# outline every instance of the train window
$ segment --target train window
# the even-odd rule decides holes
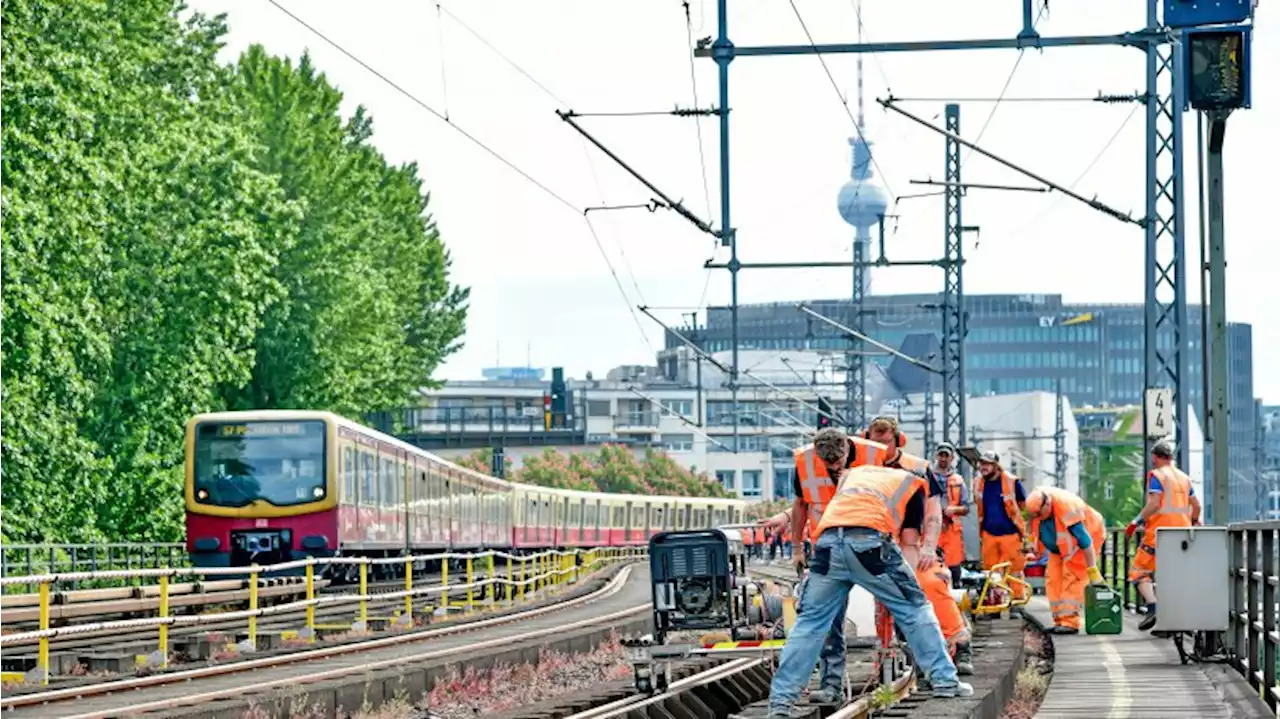
[[[705,509],[696,509],[694,512],[694,521],[693,528],[698,529],[707,528],[707,513]]]
[[[576,527],[581,526],[582,519],[581,512],[581,506],[580,501],[571,503],[569,509],[569,527]]]
[[[360,496],[360,504],[367,506],[376,506],[377,500],[376,461],[372,453],[363,449],[359,451],[362,467],[362,478]]]
[[[584,526],[589,527],[596,527],[598,519],[598,506],[596,501],[588,503],[584,509]]]
[[[632,506],[630,527],[634,529],[639,529],[644,527],[644,508],[640,506]]]
[[[684,529],[684,512],[682,507],[677,507],[675,512],[674,527],[678,532]]]
[[[348,503],[353,503],[356,496],[356,469],[355,452],[352,446],[348,445],[343,448],[342,500]]]
[[[626,521],[625,508],[620,506],[615,506],[613,510],[613,519],[612,526],[615,528],[624,528],[626,525]]]
[[[650,528],[655,529],[661,529],[663,526],[663,518],[665,514],[663,507],[658,507],[651,510]]]
[[[725,513],[723,509],[715,509],[712,514],[713,518],[713,526],[719,526],[727,523],[725,520]]]

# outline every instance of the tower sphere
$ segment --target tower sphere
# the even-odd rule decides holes
[[[888,207],[888,196],[885,190],[871,180],[850,180],[843,185],[838,194],[838,209],[845,222],[854,227],[870,228],[877,225],[880,217]]]

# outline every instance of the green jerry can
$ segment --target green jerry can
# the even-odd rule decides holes
[[[1091,635],[1102,634],[1121,634],[1123,627],[1123,612],[1121,594],[1108,587],[1102,587],[1087,585],[1085,591],[1084,621],[1086,633]]]

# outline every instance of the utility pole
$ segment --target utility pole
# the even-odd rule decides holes
[[[696,420],[697,426],[702,427],[704,422],[703,415],[703,392],[702,369],[702,356],[700,352],[694,352],[696,379]],[[698,312],[691,312],[691,334],[697,348],[702,350],[702,334],[697,325]]]
[[[934,402],[933,379],[931,376],[925,390],[924,401],[923,436],[924,457],[928,458],[932,457],[935,450],[934,425]]]
[[[1251,37],[1251,27],[1239,27],[1184,31],[1184,46],[1190,63],[1188,95],[1189,105],[1202,112],[1208,126],[1206,194],[1208,206],[1209,287],[1211,300],[1208,316],[1210,324],[1210,385],[1211,393],[1210,424],[1212,428],[1213,515],[1215,525],[1231,522],[1230,409],[1227,383],[1229,374],[1225,278],[1224,184],[1222,155],[1227,121],[1232,111],[1250,106],[1249,54]]]
[[[966,314],[964,304],[963,275],[963,243],[962,200],[964,192],[961,175],[961,146],[957,140],[960,133],[960,106],[952,103],[945,106],[945,127],[948,134],[945,141],[944,236],[944,288],[942,302],[942,346],[943,438],[958,447],[964,445],[966,430],[966,390],[964,376],[964,340],[966,332]]]

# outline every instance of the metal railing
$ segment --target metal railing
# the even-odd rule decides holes
[[[535,554],[518,555],[492,550],[470,554],[450,552],[382,558],[346,557],[310,558],[277,564],[230,567],[165,568],[48,574],[0,578],[0,588],[35,583],[38,587],[39,629],[0,635],[0,646],[38,642],[37,667],[22,680],[47,685],[50,672],[49,641],[58,637],[89,632],[126,631],[152,627],[158,630],[158,647],[153,664],[168,667],[168,628],[237,619],[247,619],[247,638],[240,647],[249,653],[257,649],[257,618],[305,609],[305,625],[296,635],[308,643],[315,642],[317,626],[315,612],[317,605],[359,604],[353,624],[340,627],[344,631],[365,631],[369,623],[368,605],[403,599],[403,607],[390,618],[394,626],[413,626],[416,597],[429,599],[418,610],[449,612],[450,608],[472,611],[523,601],[530,594],[543,590],[554,591],[606,565],[647,556],[647,547],[546,550]],[[51,589],[58,584],[118,578],[124,575],[158,580],[159,609],[157,617],[81,624],[54,628],[50,626]],[[170,579],[180,576],[243,576],[248,575],[248,610],[173,616],[169,611]],[[259,609],[258,602],[260,583],[264,576],[303,569],[305,573],[305,599]],[[355,565],[359,567],[359,593],[317,597],[316,568],[330,565]],[[404,591],[369,594],[367,568],[371,565],[404,565]],[[414,588],[415,565],[439,562],[442,574],[439,585]],[[465,563],[465,583],[449,586],[449,561]],[[477,580],[476,562],[486,571],[485,579]],[[497,561],[505,559],[505,573],[497,570]]]
[[[1274,713],[1280,700],[1280,689],[1277,685],[1277,647],[1280,643],[1280,637],[1277,633],[1277,586],[1280,582],[1280,574],[1277,570],[1277,533],[1280,529],[1280,521],[1255,521],[1229,525],[1229,552],[1231,617],[1225,644],[1232,650],[1231,665],[1245,677]]]
[[[1280,560],[1278,560],[1280,521],[1255,521],[1228,525],[1229,545],[1230,618],[1228,630],[1221,639],[1227,650],[1230,664],[1243,676],[1275,712],[1280,704],[1280,688],[1277,684],[1277,663],[1280,634],[1277,630],[1277,589],[1280,585]],[[1113,587],[1122,593],[1125,608],[1139,612],[1145,603],[1128,579],[1129,568],[1140,537],[1127,538],[1123,530],[1111,530],[1105,547],[1099,558],[1101,572]],[[1204,581],[1217,581],[1207,575]]]
[[[141,569],[180,568],[188,566],[188,556],[183,543],[99,543],[95,544],[11,544],[0,547],[0,578],[10,578],[48,574],[82,574],[122,570],[128,572]],[[36,584],[7,583],[3,585],[4,594],[16,591],[36,592]],[[83,580],[71,581],[70,588],[76,589]]]

